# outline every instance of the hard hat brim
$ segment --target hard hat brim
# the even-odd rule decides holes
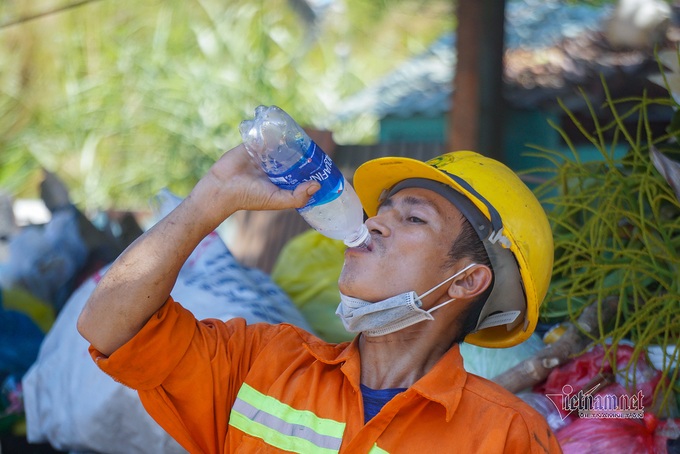
[[[415,159],[403,157],[385,157],[375,159],[362,164],[355,172],[353,182],[354,189],[359,197],[365,212],[369,217],[375,215],[386,194],[394,185],[406,179],[415,178],[424,178],[440,182],[450,186],[469,197],[469,193],[455,181],[442,172],[423,162]]]

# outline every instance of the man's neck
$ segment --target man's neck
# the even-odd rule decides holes
[[[359,345],[361,361],[361,383],[373,389],[406,388],[412,385],[428,372],[450,348],[452,338],[434,335],[429,324],[425,323],[426,327],[420,327],[413,329],[406,329],[399,332],[377,337],[368,337],[362,334],[359,340]]]

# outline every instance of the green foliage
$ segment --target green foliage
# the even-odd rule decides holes
[[[553,125],[561,134],[571,151],[571,157],[557,151],[542,149],[532,155],[545,158],[551,164],[539,171],[553,174],[536,192],[549,209],[548,214],[554,231],[555,259],[552,284],[542,310],[543,320],[554,321],[566,318],[575,321],[585,305],[595,302],[599,308],[606,297],[615,296],[620,301],[614,320],[599,319],[599,334],[591,339],[594,343],[604,345],[611,356],[622,340],[635,342],[634,359],[645,355],[649,346],[676,347],[663,372],[662,384],[657,389],[657,404],[667,405],[678,372],[670,367],[671,360],[679,361],[680,334],[680,202],[667,182],[655,168],[650,157],[650,147],[655,147],[678,162],[680,151],[675,141],[668,140],[679,130],[673,129],[659,137],[653,137],[647,112],[654,106],[675,106],[673,99],[650,99],[646,97],[612,100],[604,84],[607,98],[604,108],[611,112],[613,120],[610,124],[599,124],[596,110],[584,95],[596,127],[594,132],[586,130],[566,107],[562,106],[586,140],[599,150],[602,160],[594,162],[582,162],[576,149],[562,128]],[[623,157],[617,157],[614,152],[622,144],[629,150]],[[624,370],[634,376],[632,368]]]
[[[239,143],[237,124],[259,104],[278,104],[306,126],[331,129],[332,111],[341,99],[359,90],[412,53],[421,50],[452,24],[451,4],[442,0],[424,5],[415,0],[380,2],[347,1],[345,10],[329,12],[311,23],[302,19],[288,1],[153,0],[148,2],[99,0],[86,5],[0,29],[0,168],[0,187],[18,196],[36,195],[42,166],[58,174],[68,185],[75,203],[85,209],[111,208],[130,209],[145,208],[148,200],[164,186],[184,196],[221,153]],[[29,2],[0,2],[0,23],[68,4],[52,0],[37,0]],[[347,125],[345,130],[364,135],[370,126]]]

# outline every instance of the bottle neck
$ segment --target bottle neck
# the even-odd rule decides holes
[[[344,239],[344,244],[348,247],[359,247],[368,248],[371,238],[368,229],[365,224],[361,224],[360,228],[352,233],[348,237]]]

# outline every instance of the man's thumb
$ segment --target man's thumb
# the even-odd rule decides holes
[[[309,181],[300,184],[294,189],[293,195],[300,207],[304,206],[308,202],[309,198],[319,190],[321,186],[318,182],[314,181]]]

